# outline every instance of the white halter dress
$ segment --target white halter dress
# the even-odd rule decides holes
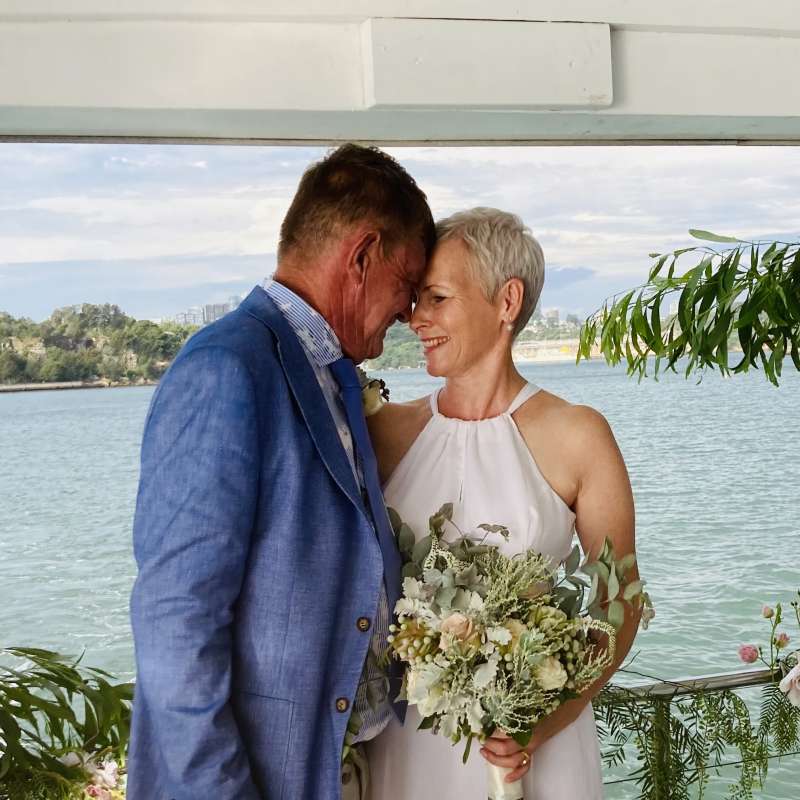
[[[527,383],[503,415],[475,422],[445,417],[438,412],[438,392],[431,397],[432,417],[383,488],[388,506],[394,508],[420,539],[427,534],[427,519],[445,503],[454,502],[453,521],[466,533],[483,523],[506,525],[510,532],[508,543],[496,535],[487,540],[509,555],[532,549],[561,561],[571,552],[575,515],[545,480],[511,415],[540,389]],[[404,726],[393,718],[388,728],[367,746],[370,769],[370,800],[483,800],[486,796],[485,760],[474,746],[467,764],[462,764],[463,742],[454,747],[446,737],[417,730],[421,718],[415,707],[409,707]],[[523,780],[526,800],[598,800],[603,797],[599,745],[591,706],[587,707],[576,721],[547,741],[533,756],[531,768]]]

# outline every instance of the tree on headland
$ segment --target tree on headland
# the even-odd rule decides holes
[[[56,309],[42,324],[0,312],[0,383],[11,384],[103,380],[114,382],[133,382],[158,379],[196,328],[172,323],[160,324],[132,318],[114,304],[84,304]]]
[[[25,375],[26,359],[10,349],[0,350],[0,383],[14,383],[19,382],[24,379]]]

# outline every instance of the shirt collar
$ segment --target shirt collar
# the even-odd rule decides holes
[[[274,280],[267,280],[264,285],[265,291],[274,301],[305,349],[319,367],[325,367],[344,356],[337,336],[324,317],[294,292],[282,284]]]

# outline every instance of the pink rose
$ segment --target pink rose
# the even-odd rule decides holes
[[[739,659],[746,663],[753,663],[758,659],[759,655],[758,648],[753,645],[741,645],[738,650]]]
[[[92,798],[96,798],[98,800],[113,800],[112,796],[108,789],[91,784],[92,785],[87,786],[85,790],[86,795]]]
[[[458,639],[465,640],[473,634],[474,628],[473,620],[458,612],[454,612],[442,621],[440,628],[441,634],[448,634],[453,637]]]
[[[780,682],[779,687],[787,696],[788,701],[795,707],[800,707],[800,664],[798,662]]]
[[[764,605],[762,608],[762,617],[768,619],[772,618],[774,614],[774,610],[768,605]]]
[[[775,638],[775,644],[778,649],[783,649],[789,644],[790,638],[785,632],[780,632]]]

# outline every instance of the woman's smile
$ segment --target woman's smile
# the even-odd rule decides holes
[[[424,338],[420,340],[427,355],[435,349],[450,341],[450,337],[446,336],[442,336],[440,337]]]

